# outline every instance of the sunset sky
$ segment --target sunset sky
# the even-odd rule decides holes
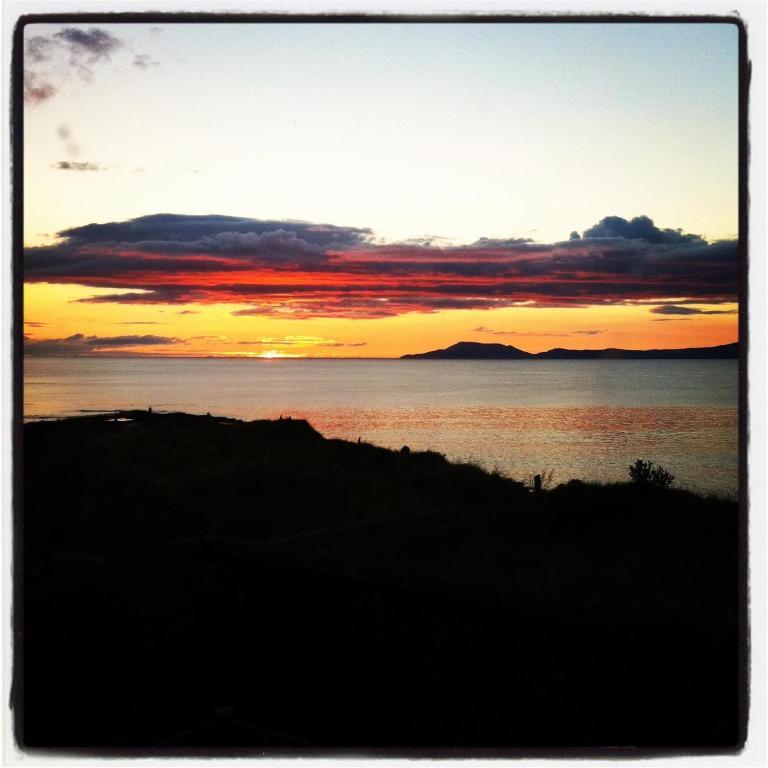
[[[26,350],[28,354],[388,357],[446,346],[460,340],[503,342],[523,349],[705,346],[736,341],[738,313],[738,28],[728,24],[540,24],[452,25],[236,24],[31,24],[25,28],[24,193]]]

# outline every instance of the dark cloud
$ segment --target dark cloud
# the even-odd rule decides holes
[[[339,248],[366,243],[371,237],[371,230],[322,224],[314,224],[300,221],[266,220],[220,215],[185,215],[164,213],[141,217],[127,221],[85,225],[64,230],[58,234],[73,244],[120,242],[137,244],[143,242],[164,243],[172,249],[177,242],[187,247],[196,241],[202,246],[205,238],[213,238],[223,235],[262,235],[279,231],[287,232],[304,241],[326,248]]]
[[[650,311],[655,314],[674,315],[713,315],[736,314],[737,310],[733,309],[729,310],[705,310],[688,306],[681,306],[670,304],[666,304],[654,307]]]
[[[79,303],[96,304],[100,303],[151,304],[162,304],[173,303],[177,300],[172,290],[168,290],[163,292],[164,299],[158,291],[149,291],[138,293],[131,293],[133,292],[100,295],[81,299],[73,300],[73,303]]]
[[[140,287],[133,281],[148,269],[166,275],[201,273],[235,273],[261,266],[280,270],[312,269],[329,260],[334,249],[364,244],[369,236],[369,230],[289,221],[278,222],[223,216],[185,216],[162,214],[117,223],[93,224],[58,232],[63,241],[56,245],[26,250],[25,269],[27,279],[38,280],[46,273],[55,281],[61,281],[67,273],[71,281],[94,285],[116,274],[126,274],[127,287]],[[167,295],[176,291],[164,281],[163,292]]]
[[[53,38],[63,43],[75,57],[86,55],[91,63],[109,57],[124,45],[123,42],[106,30],[93,27],[88,30],[84,30],[73,27],[69,27],[53,34]]]
[[[118,322],[113,324],[120,325],[151,325],[164,324],[154,321],[125,321],[123,322]]]
[[[207,236],[193,244],[193,249],[208,253],[217,253],[244,256],[256,261],[263,260],[269,263],[279,263],[285,261],[292,263],[301,263],[304,267],[316,260],[325,260],[327,255],[323,247],[300,237],[294,232],[282,229],[259,234],[252,232],[226,232]],[[156,243],[152,249],[156,252],[173,252],[177,250],[187,251],[191,248],[189,243],[169,245]]]
[[[106,168],[90,162],[80,161],[59,161],[51,167],[57,170],[80,171],[101,171],[106,170]]]
[[[699,235],[691,234],[685,234],[679,229],[658,229],[649,217],[641,216],[628,220],[618,216],[610,216],[603,219],[596,225],[583,232],[583,239],[612,238],[617,238],[633,240],[640,240],[652,244],[667,244],[671,245],[688,244],[704,244],[705,242]]]
[[[89,303],[162,304],[236,303],[249,305],[232,312],[238,316],[265,315],[295,318],[324,317],[385,317],[410,312],[436,312],[455,309],[489,309],[514,306],[551,307],[653,303],[675,298],[675,305],[733,302],[738,298],[738,242],[707,243],[697,236],[657,228],[644,216],[626,223],[631,237],[617,236],[616,216],[583,233],[586,237],[552,244],[533,243],[524,238],[481,239],[469,245],[378,244],[368,228],[214,215],[194,216],[159,214],[126,221],[72,227],[59,233],[60,243],[25,250],[25,279],[29,282],[72,283],[114,291],[80,300]],[[650,240],[633,236],[645,231]]]
[[[154,346],[165,346],[186,343],[182,340],[177,338],[151,335],[133,335],[108,337],[88,336],[79,333],[65,338],[39,339],[24,336],[24,353],[28,355],[88,355],[110,350],[124,350],[128,348]]]
[[[181,310],[175,314],[182,315],[200,314],[200,311],[194,310]]]
[[[183,340],[176,338],[151,335],[130,335],[126,336],[106,337],[85,337],[87,345],[95,347],[141,346],[148,345],[166,345],[184,343]]]
[[[599,335],[607,332],[607,329],[590,329],[586,330],[576,330],[571,332],[571,334],[578,335]]]

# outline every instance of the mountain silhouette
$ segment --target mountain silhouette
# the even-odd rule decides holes
[[[593,359],[738,359],[740,347],[738,342],[718,346],[672,349],[635,350],[614,348],[573,350],[561,348],[556,348],[540,353],[528,353],[513,346],[496,343],[488,343],[461,341],[447,348],[412,354],[403,355],[400,359]]]
[[[418,354],[403,354],[402,359],[422,358],[427,359],[527,359],[535,357],[533,353],[528,353],[513,346],[496,343],[485,343],[461,341],[445,349],[440,349]]]

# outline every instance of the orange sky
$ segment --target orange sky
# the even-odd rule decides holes
[[[482,239],[466,245],[435,244],[432,240],[386,244],[376,240],[369,229],[286,220],[274,221],[216,215],[161,214],[66,229],[53,243],[25,249],[25,314],[28,354],[151,354],[201,356],[393,357],[447,346],[462,340],[508,343],[532,353],[556,347],[576,349],[615,347],[637,349],[709,346],[735,341],[737,333],[738,242],[734,239],[709,242],[697,235],[658,226],[648,217],[609,217],[559,243],[538,243],[528,238]]]
[[[179,340],[170,344],[94,348],[91,354],[137,354],[199,356],[239,356],[290,355],[318,357],[397,357],[403,354],[444,347],[461,340],[510,344],[534,353],[555,347],[590,349],[616,347],[637,349],[706,346],[732,342],[738,338],[737,304],[695,305],[698,310],[735,313],[712,315],[665,316],[649,312],[652,305],[622,305],[579,308],[544,308],[516,307],[494,310],[453,310],[430,313],[415,312],[377,319],[319,318],[304,320],[232,315],[247,304],[134,305],[77,303],[79,299],[110,291],[71,285],[38,284],[25,286],[25,333],[32,339],[64,339],[76,334],[103,338],[152,335]]]
[[[737,27],[732,24],[510,24],[351,25],[347,24],[27,24],[24,36],[24,313],[27,354],[249,356],[395,357],[468,340],[506,343],[534,353],[554,347],[647,349],[714,345],[735,341],[738,333],[739,65]]]

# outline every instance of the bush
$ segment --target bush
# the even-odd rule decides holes
[[[541,490],[549,490],[552,486],[555,473],[553,469],[549,470],[544,470],[538,475],[541,479]],[[524,483],[529,489],[533,490],[535,487],[535,478],[538,474],[530,473],[525,478]]]
[[[674,476],[661,466],[655,466],[653,462],[638,459],[634,464],[629,467],[629,474],[632,481],[639,484],[652,486],[662,488],[669,488],[674,480]]]

